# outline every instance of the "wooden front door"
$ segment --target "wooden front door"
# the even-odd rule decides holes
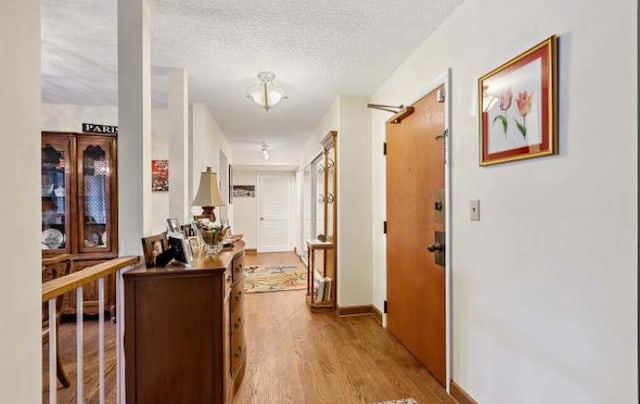
[[[445,325],[445,267],[435,263],[435,253],[428,250],[436,250],[444,245],[445,218],[444,193],[444,174],[445,132],[444,113],[445,103],[439,102],[436,89],[414,104],[414,112],[399,122],[388,121],[386,129],[387,155],[387,278],[388,328],[405,346],[444,386],[446,382]],[[437,244],[436,235],[443,237]]]

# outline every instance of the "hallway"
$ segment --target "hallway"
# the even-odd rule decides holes
[[[419,403],[455,403],[438,383],[401,345],[397,340],[377,324],[373,316],[338,317],[333,314],[311,314],[305,305],[305,290],[245,295],[245,307],[248,354],[247,372],[234,401],[236,403],[374,403],[380,401],[412,397]],[[247,265],[300,262],[293,253],[247,255]]]

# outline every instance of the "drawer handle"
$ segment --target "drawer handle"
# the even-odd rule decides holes
[[[232,282],[232,278],[231,275],[227,275],[226,280],[227,283],[231,283]]]
[[[243,293],[244,292],[240,291],[236,294],[235,299],[239,301],[241,298]]]
[[[234,327],[235,329],[239,329],[241,327],[242,323],[242,319],[241,318],[239,319],[234,323]]]
[[[243,266],[241,265],[243,264],[240,264],[236,266],[236,272],[240,272],[241,271]]]

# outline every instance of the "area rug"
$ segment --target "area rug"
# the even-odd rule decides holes
[[[287,264],[283,265],[264,265],[252,266],[245,269],[245,276],[244,280],[246,293],[257,293],[305,289],[307,286],[306,270],[294,264]]]
[[[417,404],[417,402],[415,399],[411,398],[405,398],[407,399],[403,399],[387,401],[376,403],[377,404]]]

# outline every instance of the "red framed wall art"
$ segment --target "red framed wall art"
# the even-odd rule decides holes
[[[478,82],[478,92],[480,136],[480,166],[550,155],[558,153],[557,106],[557,36],[552,36],[542,42],[481,77]]]

